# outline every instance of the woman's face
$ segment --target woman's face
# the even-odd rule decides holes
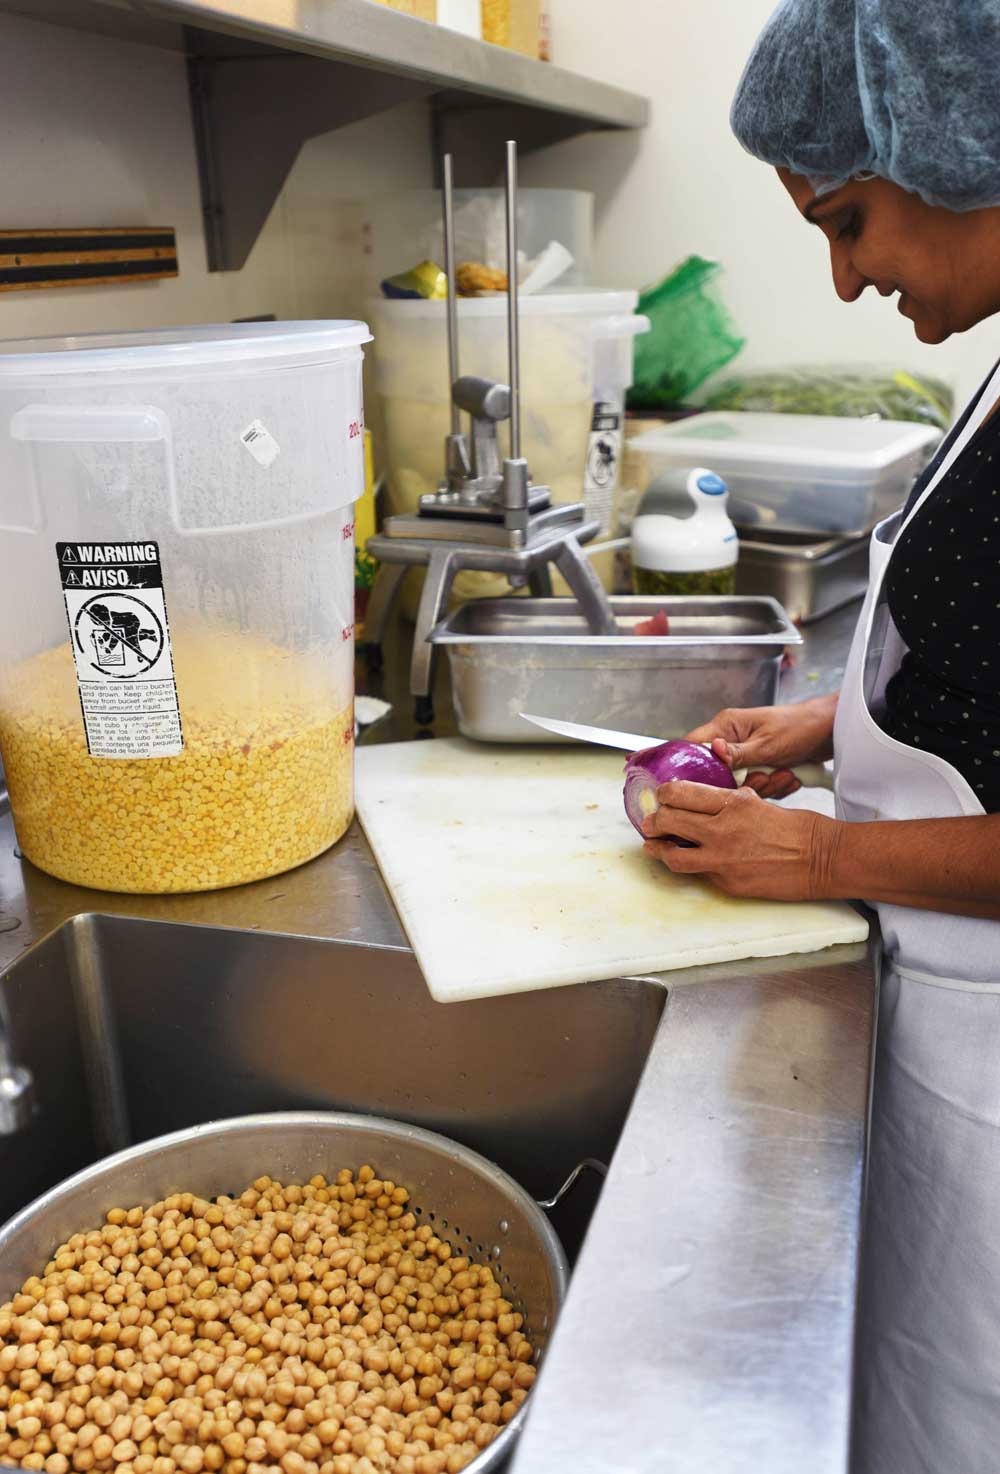
[[[912,321],[918,340],[936,344],[1000,311],[1000,207],[957,213],[925,203],[921,198],[882,178],[852,181],[820,197],[804,177],[779,168],[778,175],[802,215],[822,230],[829,243],[835,289],[844,302],[854,302],[870,284],[886,297],[898,292],[898,311]]]

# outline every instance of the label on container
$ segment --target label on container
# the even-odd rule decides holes
[[[154,540],[116,543],[57,542],[56,547],[88,748],[93,757],[128,759],[176,756],[184,748],[158,545]]]
[[[280,454],[280,447],[272,434],[258,418],[245,428],[240,435],[241,442],[257,462],[265,468],[271,465]]]
[[[584,501],[587,517],[600,519],[601,535],[606,535],[612,528],[614,495],[617,484],[621,441],[622,412],[620,406],[598,401],[594,406],[585,472]]]

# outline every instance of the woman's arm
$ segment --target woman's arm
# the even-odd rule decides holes
[[[1000,815],[923,820],[844,823],[807,810],[785,810],[764,802],[747,787],[735,792],[677,781],[659,788],[660,809],[644,825],[648,851],[675,873],[702,875],[730,895],[784,900],[865,899],[990,919],[1000,919]],[[682,848],[662,837],[670,834],[693,842],[698,848]]]
[[[861,898],[976,917],[1000,920],[1000,814],[942,819],[839,823],[825,840],[826,851],[824,893],[832,898]]]

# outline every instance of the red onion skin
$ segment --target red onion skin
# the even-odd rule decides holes
[[[656,791],[660,785],[673,781],[692,781],[720,788],[734,789],[738,786],[730,768],[709,749],[683,740],[675,740],[631,755],[625,765],[626,780],[623,792],[626,813],[630,821],[643,838],[642,824],[657,808]],[[666,836],[675,843],[688,843],[673,836]]]

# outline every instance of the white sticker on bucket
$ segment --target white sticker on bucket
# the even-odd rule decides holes
[[[125,759],[173,757],[184,749],[158,546],[154,541],[122,543],[56,543],[88,750],[92,757]]]
[[[280,447],[274,437],[262,422],[258,419],[247,426],[241,434],[240,438],[245,447],[260,465],[268,467],[275,461],[280,453]]]

